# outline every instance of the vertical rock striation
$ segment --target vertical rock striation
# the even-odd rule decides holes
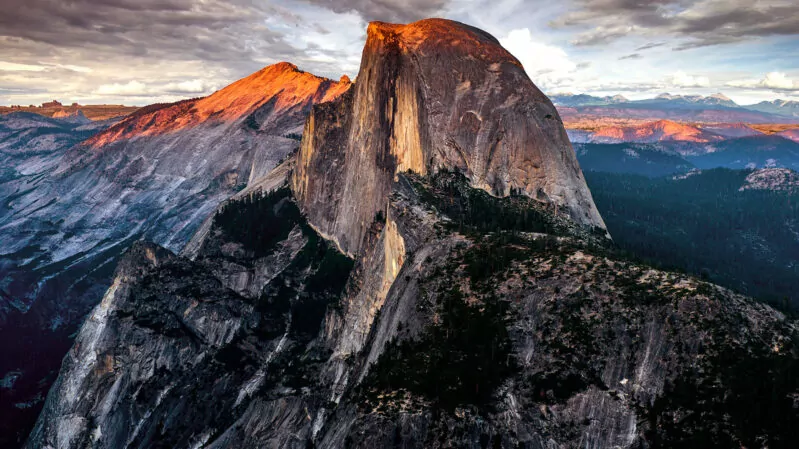
[[[603,222],[595,207],[558,114],[551,102],[528,78],[519,62],[486,33],[461,23],[438,19],[429,19],[406,25],[371,22],[356,85],[352,91],[334,102],[316,107],[307,121],[293,184],[294,191],[313,224],[323,233],[335,240],[346,253],[355,254],[361,252],[365,233],[377,212],[385,209],[388,195],[396,174],[405,171],[427,174],[443,169],[460,171],[466,175],[472,186],[483,189],[498,197],[518,192],[561,208],[578,223],[604,228]]]

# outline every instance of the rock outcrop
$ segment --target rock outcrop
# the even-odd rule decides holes
[[[563,209],[576,221],[589,226],[605,227],[586,186],[559,116],[553,105],[528,78],[519,62],[485,32],[460,23],[432,18],[404,26],[377,22],[370,23],[357,82],[353,90],[335,101],[315,108],[306,124],[292,186],[310,221],[320,232],[336,241],[345,252],[356,255],[362,250],[365,233],[378,211],[385,211],[388,193],[397,173],[408,171],[424,175],[443,169],[462,171],[474,186],[497,196],[520,192]]]
[[[746,177],[746,183],[738,189],[741,191],[750,190],[792,191],[799,191],[799,173],[790,169],[780,168],[766,168],[755,170]]]
[[[0,348],[0,377],[17,369],[23,373],[16,383],[18,393],[0,395],[0,405],[13,433],[28,426],[10,419],[25,404],[25,414],[38,409],[51,379],[40,382],[49,372],[56,370],[81,319],[96,305],[110,284],[114,266],[126,248],[143,237],[175,251],[180,250],[217,205],[267,173],[299,146],[299,135],[312,104],[333,99],[352,85],[347,79],[335,81],[308,74],[285,62],[266,68],[207,97],[141,109],[105,130],[96,123],[76,127],[71,122],[26,114],[41,123],[41,129],[11,129],[22,115],[3,116],[0,120],[0,159],[14,162],[0,172],[0,336],[7,341],[22,341],[26,348]]]

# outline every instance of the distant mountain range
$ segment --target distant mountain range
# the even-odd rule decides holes
[[[82,105],[75,103],[71,105],[63,105],[57,101],[53,101],[37,106],[32,105],[26,106],[0,106],[0,116],[15,113],[33,113],[47,117],[60,118],[75,116],[79,114],[91,120],[105,120],[123,117],[138,110],[140,108],[135,106],[113,105]]]
[[[743,106],[745,108],[758,111],[793,117],[799,117],[799,101],[778,100],[768,101],[764,101],[753,105]]]
[[[620,143],[624,142],[643,143],[649,143],[663,141],[712,142],[725,139],[724,135],[700,127],[667,120],[660,120],[653,122],[627,126],[602,126],[592,131],[572,136],[573,141],[578,140],[594,143]]]
[[[599,126],[591,130],[571,129],[567,131],[576,151],[583,170],[636,174],[654,177],[678,173],[684,173],[696,168],[707,169],[711,168],[750,169],[781,167],[799,170],[799,128],[789,129],[768,134],[742,123],[718,124],[693,124],[679,123],[667,120],[659,120],[653,122],[624,125],[613,125]]]
[[[709,96],[661,94],[654,98],[639,100],[630,100],[621,95],[607,96],[602,97],[585,94],[571,94],[567,93],[551,96],[554,103],[561,108],[577,108],[579,112],[600,112],[593,109],[583,109],[588,108],[622,109],[626,111],[637,109],[666,112],[671,112],[670,116],[661,116],[652,115],[652,118],[669,118],[678,119],[682,118],[705,121],[726,121],[779,122],[787,120],[791,122],[799,121],[799,102],[786,100],[765,101],[751,105],[739,105],[723,94],[717,93]],[[727,114],[701,114],[697,111],[722,111]],[[685,116],[675,115],[674,111],[684,111]],[[641,113],[627,113],[631,118]]]
[[[572,143],[644,143],[667,142],[700,143],[708,143],[744,137],[757,136],[765,136],[766,134],[743,123],[697,124],[680,123],[668,120],[657,120],[657,121],[627,125],[602,125],[590,130],[573,129],[568,131]],[[789,129],[776,134],[782,137],[792,140],[798,129]]]

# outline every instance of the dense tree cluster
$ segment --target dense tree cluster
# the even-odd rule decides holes
[[[596,203],[616,244],[625,251],[657,267],[683,270],[749,295],[764,299],[777,306],[799,308],[799,200],[799,192],[763,190],[739,190],[750,171],[714,169],[680,179],[669,177],[653,179],[637,175],[585,172],[586,178]]]

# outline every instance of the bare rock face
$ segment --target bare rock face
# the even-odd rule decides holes
[[[225,204],[187,252],[194,260],[172,254],[156,245],[137,243],[120,263],[113,284],[80,331],[26,446],[31,449],[238,448],[497,448],[792,447],[791,431],[799,424],[796,406],[799,337],[795,322],[772,309],[696,279],[624,261],[590,241],[602,239],[526,197],[496,198],[469,186],[462,174],[442,173],[430,178],[401,174],[392,189],[386,215],[368,228],[364,255],[353,261],[343,256],[310,228],[277,174],[263,181],[265,194],[244,195]]]
[[[376,22],[370,24],[357,83],[353,90],[332,103],[316,107],[306,123],[293,188],[311,222],[319,231],[335,240],[346,253],[355,254],[361,250],[365,231],[378,211],[384,210],[390,186],[398,172],[434,173],[442,169],[455,170],[465,173],[472,186],[483,189],[498,197],[518,192],[561,208],[579,224],[604,228],[604,224],[593,202],[558,114],[551,102],[528,78],[519,62],[486,33],[461,23],[438,19],[429,19],[407,25],[398,25]]]
[[[347,79],[336,81],[312,75],[287,62],[269,66],[205,98],[143,108],[105,130],[97,123],[90,124],[18,113],[0,119],[0,162],[10,162],[0,170],[0,323],[0,337],[6,341],[21,341],[18,347],[4,346],[0,351],[0,380],[9,372],[22,372],[13,394],[0,393],[0,415],[7,419],[0,426],[0,447],[6,447],[6,434],[24,433],[34,420],[50,381],[39,382],[57,368],[81,319],[96,305],[111,282],[113,267],[132,242],[144,237],[174,251],[181,249],[216,206],[270,171],[299,146],[299,134],[312,105],[335,98],[352,85]],[[26,414],[25,420],[14,418],[22,413]]]
[[[6,244],[0,256],[0,271],[0,279],[6,278],[7,292],[18,304],[14,307],[25,313],[47,286],[48,276],[54,275],[52,265],[73,266],[76,258],[84,261],[132,239],[145,237],[173,250],[181,249],[206,217],[224,200],[272,170],[296,148],[305,118],[313,104],[335,98],[350,87],[349,79],[338,82],[300,71],[294,64],[278,62],[205,98],[145,107],[100,133],[87,132],[82,134],[85,141],[70,148],[48,163],[46,172],[39,172],[8,187],[4,210],[0,212],[0,237]],[[81,316],[89,309],[85,307],[76,315]],[[44,270],[45,274],[37,275],[36,270]],[[112,251],[118,256],[121,248]]]

